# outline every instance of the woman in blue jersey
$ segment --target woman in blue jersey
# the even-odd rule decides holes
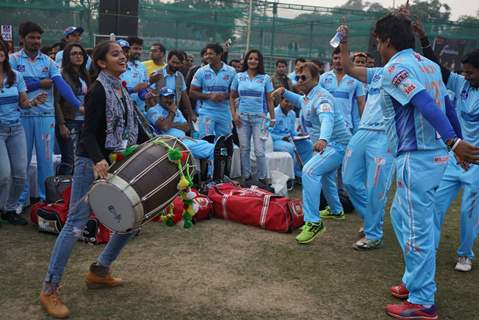
[[[58,174],[62,175],[67,174],[71,175],[73,173],[74,155],[80,132],[84,119],[84,111],[83,107],[77,109],[66,101],[56,89],[55,92],[55,108],[56,136],[61,152],[61,164],[59,168]],[[68,43],[64,49],[62,63],[62,76],[80,102],[83,103],[84,97],[88,89],[90,83],[90,79],[86,67],[88,55],[80,43]]]
[[[240,149],[241,167],[242,175],[245,180],[251,178],[250,152],[251,140],[253,137],[254,148],[256,159],[256,178],[263,182],[267,175],[266,170],[265,145],[265,141],[262,139],[267,132],[265,127],[268,111],[270,116],[269,120],[272,127],[275,123],[274,105],[271,95],[273,88],[271,78],[264,71],[263,57],[260,51],[254,49],[248,51],[244,59],[243,72],[236,74],[231,86],[230,103],[232,116],[237,128],[240,145]],[[235,101],[239,97],[238,110]]]
[[[19,106],[26,108],[33,108],[38,104],[43,103],[46,99],[46,94],[40,94],[31,101],[29,101],[26,93],[26,86],[22,76],[11,68],[9,61],[8,51],[6,45],[0,40],[0,211],[2,211],[1,218],[13,224],[22,225],[28,224],[25,219],[16,213],[16,202],[22,191],[25,183],[27,171],[27,156],[25,134],[20,119],[20,113]]]

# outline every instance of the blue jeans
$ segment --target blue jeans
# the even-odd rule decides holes
[[[267,175],[266,168],[265,145],[265,140],[263,140],[265,122],[264,115],[245,113],[240,113],[241,126],[237,128],[240,145],[241,172],[243,177],[248,178],[251,176],[251,164],[250,159],[251,137],[253,137],[254,148],[256,160],[256,178],[261,179],[265,179]]]
[[[82,234],[84,228],[91,214],[91,209],[86,198],[86,195],[94,181],[93,161],[87,158],[78,156],[75,161],[71,198],[68,217],[65,225],[58,236],[52,251],[47,274],[45,278],[45,282],[55,284],[60,284],[64,270],[74,246],[78,239]],[[109,241],[97,259],[97,263],[108,268],[119,254],[133,233],[119,234],[113,233]]]
[[[83,121],[79,120],[65,120],[65,125],[70,131],[69,137],[65,138],[61,135],[59,129],[57,125],[56,132],[56,136],[58,144],[60,149],[61,155],[61,164],[59,165],[58,174],[61,175],[70,175],[73,173],[74,159],[77,144],[78,144],[80,133],[83,123]]]
[[[27,173],[27,159],[26,142],[24,130],[20,122],[18,125],[8,126],[0,125],[0,210],[12,211],[16,209],[17,204],[17,200],[23,190],[25,184]]]

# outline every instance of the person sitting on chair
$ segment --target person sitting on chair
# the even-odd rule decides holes
[[[313,151],[313,146],[307,134],[299,133],[296,131],[295,126],[296,119],[293,105],[283,97],[280,97],[280,104],[275,108],[276,122],[275,127],[269,129],[273,142],[273,151],[288,152],[294,160],[295,166],[295,177],[301,177],[302,168],[307,161],[312,157]],[[298,138],[305,144],[297,145],[294,140]]]
[[[166,87],[164,87],[159,90],[159,103],[148,109],[147,116],[148,121],[154,126],[157,134],[168,135],[181,139],[191,152],[193,156],[198,159],[206,159],[212,161],[219,152],[215,152],[216,149],[223,148],[225,139],[225,137],[221,136],[213,143],[204,140],[194,139],[185,135],[191,129],[189,124],[175,103],[175,91]],[[212,174],[212,169],[210,165],[208,176]]]

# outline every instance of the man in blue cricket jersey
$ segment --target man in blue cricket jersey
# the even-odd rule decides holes
[[[198,159],[204,159],[213,160],[215,145],[204,140],[193,139],[185,135],[190,130],[190,126],[175,103],[175,93],[171,88],[164,87],[159,90],[159,104],[156,105],[148,109],[147,114],[147,119],[155,128],[157,134],[161,134],[170,135],[181,139],[191,152],[193,156]],[[212,170],[211,165],[209,171],[211,175]]]
[[[82,27],[68,26],[64,31],[64,39],[66,43],[75,42],[79,43],[81,41],[81,37],[84,30]],[[55,59],[55,61],[58,67],[61,68],[63,57],[63,50],[56,52]],[[86,66],[87,70],[90,70],[92,62],[92,60],[90,56],[88,56],[87,62]]]
[[[143,40],[136,37],[130,37],[126,40],[121,39],[116,41],[122,48],[128,58],[128,61],[126,71],[121,75],[121,79],[126,82],[127,89],[133,101],[142,113],[146,112],[145,107],[145,94],[148,92],[149,82],[147,75],[146,69],[139,59],[140,59],[142,51]]]
[[[360,117],[361,116],[365,103],[365,94],[361,82],[347,75],[344,71],[341,62],[340,48],[339,46],[333,51],[332,58],[332,64],[333,70],[332,70],[321,75],[320,80],[320,85],[331,93],[335,99],[338,106],[343,115],[344,120],[348,129],[353,133],[354,132],[353,117],[354,110],[353,109],[355,101],[359,109],[357,111]]]
[[[352,64],[348,54],[347,35],[347,27],[342,28],[343,37],[340,54],[341,64],[346,74],[368,85],[368,96],[359,126],[358,131],[354,134],[347,147],[342,167],[342,176],[344,185],[357,213],[363,221],[363,237],[352,245],[355,250],[369,250],[381,248],[383,244],[383,231],[384,209],[386,204],[388,191],[392,180],[392,174],[393,158],[388,148],[387,137],[385,130],[382,109],[383,100],[381,96],[383,72],[383,68],[366,68],[366,55],[355,56]],[[362,58],[362,63],[358,64],[358,57]]]
[[[63,79],[56,64],[47,55],[40,53],[42,29],[39,25],[32,22],[26,22],[19,25],[19,30],[20,38],[24,44],[21,50],[11,55],[10,60],[13,69],[17,70],[23,77],[27,86],[27,94],[31,100],[42,91],[47,93],[47,100],[43,103],[35,107],[27,109],[21,109],[22,124],[26,134],[28,164],[29,166],[32,156],[33,147],[35,145],[38,173],[38,180],[39,196],[43,201],[45,198],[45,179],[53,174],[53,150],[55,134],[55,112],[53,102],[53,90],[52,86],[55,85],[62,97],[74,107],[83,112],[83,108],[69,86]],[[21,205],[25,204],[29,195],[27,182],[23,193],[19,200]]]
[[[218,44],[207,44],[205,54],[208,64],[198,69],[193,78],[190,89],[190,96],[194,99],[201,101],[201,106],[199,110],[199,126],[200,136],[215,135],[216,137],[230,135],[232,128],[232,118],[229,103],[230,86],[236,74],[235,69],[225,63],[221,59],[224,49]]]
[[[302,175],[303,191],[303,210],[305,224],[296,239],[299,244],[309,244],[320,234],[326,230],[319,213],[321,189],[329,205],[331,213],[329,218],[346,219],[340,202],[336,182],[337,170],[341,164],[346,146],[350,140],[351,135],[344,122],[341,111],[336,108],[334,98],[318,84],[319,80],[319,70],[315,64],[307,62],[300,67],[297,73],[298,87],[305,95],[301,96],[296,94],[281,87],[274,91],[273,96],[282,93],[285,98],[292,103],[301,107],[305,119],[312,124],[309,133],[316,153],[304,166]]]
[[[294,138],[301,138],[296,131],[295,126],[296,119],[292,104],[283,97],[280,97],[280,103],[275,109],[275,116],[276,122],[275,126],[269,129],[273,142],[273,150],[276,151],[288,152],[294,160],[295,176],[300,178],[302,174],[302,168],[307,161],[312,157],[313,147],[311,141],[308,139],[304,139],[305,146],[301,149],[297,149],[294,142]]]
[[[151,78],[155,78],[155,82],[153,84],[157,91],[166,86],[167,87],[175,92],[176,104],[183,113],[189,122],[196,122],[196,115],[192,109],[190,100],[188,95],[186,83],[182,73],[180,72],[180,68],[182,65],[185,58],[185,53],[178,50],[172,50],[168,52],[167,61],[167,67],[153,73]]]
[[[390,14],[377,21],[374,31],[378,45],[378,51],[384,63],[383,78],[384,102],[382,106],[385,126],[391,150],[396,159],[396,175],[397,187],[391,210],[392,223],[404,256],[405,270],[401,284],[391,288],[391,292],[395,297],[408,298],[404,303],[387,305],[385,312],[396,319],[438,319],[434,299],[436,289],[435,278],[435,243],[434,212],[435,192],[438,187],[447,165],[448,159],[446,145],[450,148],[464,166],[466,162],[479,163],[479,149],[460,139],[461,133],[458,119],[453,106],[449,100],[438,65],[413,51],[415,41],[409,20]]]
[[[456,197],[459,191],[463,189],[461,204],[460,244],[457,253],[457,262],[455,267],[457,271],[467,272],[471,270],[474,254],[472,249],[479,231],[477,224],[479,220],[479,166],[472,166],[466,171],[451,158],[439,187],[435,194],[437,239],[439,246],[440,232],[445,216],[451,203]],[[443,80],[447,88],[453,93],[464,139],[479,146],[479,48],[462,58],[463,75],[452,72],[441,66]],[[425,57],[438,62],[429,42],[428,38],[419,20],[413,23],[413,29],[420,40]]]

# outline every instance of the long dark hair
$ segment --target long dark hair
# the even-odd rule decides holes
[[[86,51],[82,45],[78,43],[68,43],[64,49],[62,63],[62,74],[70,83],[70,85],[74,85],[75,88],[81,88],[80,78],[84,80],[89,87],[90,82],[90,78],[87,72],[86,67],[87,62],[88,58]],[[73,48],[79,48],[82,52],[84,60],[78,71],[74,69],[73,63],[72,65],[70,54]]]
[[[114,44],[118,44],[114,41],[110,40],[106,41],[103,41],[95,46],[92,53],[93,65],[91,71],[92,71],[91,76],[92,80],[96,79],[101,70],[101,69],[98,65],[98,61],[101,60],[105,61],[106,60],[106,56],[110,49],[110,46]]]
[[[7,87],[11,87],[15,83],[16,79],[16,75],[14,71],[13,71],[9,62],[9,56],[8,49],[6,45],[3,41],[4,40],[0,40],[0,46],[5,56],[5,60],[2,64],[3,66],[3,70],[7,76]]]
[[[249,57],[252,53],[256,53],[258,56],[258,65],[256,71],[257,74],[265,74],[264,67],[264,59],[262,54],[259,50],[255,49],[252,49],[248,51],[245,56],[244,59],[242,70],[244,72],[248,70],[248,61]]]

